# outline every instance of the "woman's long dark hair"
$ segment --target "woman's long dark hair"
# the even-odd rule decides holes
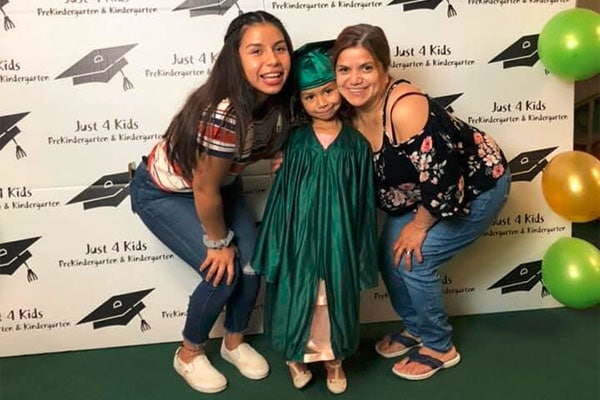
[[[245,143],[245,135],[255,107],[256,91],[245,79],[239,53],[239,49],[245,27],[261,23],[273,24],[283,34],[291,59],[293,54],[292,42],[281,21],[273,15],[263,11],[254,11],[239,15],[230,24],[226,32],[223,45],[207,81],[190,95],[182,108],[171,122],[163,136],[167,142],[167,155],[170,162],[176,164],[187,179],[191,179],[198,158],[199,150],[198,144],[199,126],[208,121],[218,105],[224,99],[230,99],[231,111],[236,119],[236,134],[238,152],[241,143]],[[281,91],[277,94],[269,97],[265,105],[267,107],[277,107],[281,109],[284,124],[282,132],[286,132],[289,119],[289,101],[292,91],[292,79],[288,78]],[[269,146],[276,147],[281,144],[281,138],[273,138]],[[278,149],[267,149],[271,153]],[[289,76],[293,76],[291,70]]]

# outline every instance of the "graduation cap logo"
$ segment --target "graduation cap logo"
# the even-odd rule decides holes
[[[106,83],[112,79],[117,73],[121,73],[123,80],[123,90],[128,90],[134,88],[129,79],[124,74],[123,69],[128,63],[123,56],[137,44],[126,45],[92,50],[86,55],[61,74],[55,79],[72,78],[74,85],[83,84],[93,82]]]
[[[0,151],[10,142],[12,141],[16,148],[16,158],[19,159],[23,158],[27,156],[26,152],[23,149],[17,142],[15,138],[21,131],[16,125],[19,121],[29,114],[29,112],[22,113],[0,116]]]
[[[141,312],[146,306],[141,300],[155,288],[117,295],[111,297],[76,324],[78,325],[93,322],[93,329],[97,329],[106,327],[119,325],[124,326],[128,324],[137,315],[141,320],[141,331],[143,332],[151,329],[150,325],[142,318]]]
[[[538,50],[537,46],[539,34],[523,36],[487,63],[503,62],[503,69],[522,66],[532,67],[539,59]]]
[[[27,279],[29,283],[38,279],[37,275],[32,271],[26,261],[33,256],[28,249],[31,245],[37,241],[41,237],[35,237],[33,238],[23,239],[15,241],[0,243],[0,275],[11,275],[23,265],[27,270]]]
[[[9,0],[0,0],[0,11],[4,17],[4,28],[5,30],[9,30],[15,28],[15,25],[5,12],[4,7],[5,6],[9,3]]]
[[[454,114],[454,111],[452,107],[451,108],[451,104],[461,96],[464,94],[462,93],[458,93],[454,94],[441,96],[433,98],[433,100],[436,102],[449,112]]]
[[[397,5],[401,4],[403,7],[403,11],[409,11],[413,10],[426,9],[433,10],[438,7],[441,3],[445,1],[448,5],[447,14],[448,18],[453,17],[457,15],[456,11],[450,2],[450,0],[394,0],[387,4],[389,5]]]
[[[490,290],[500,288],[501,290],[501,294],[505,294],[517,291],[530,291],[537,283],[542,281],[542,274],[541,270],[542,260],[520,264],[506,275],[487,289]],[[542,289],[541,296],[544,297],[549,294],[542,282]]]
[[[224,15],[234,4],[238,10],[238,15],[244,14],[243,13],[238,4],[238,0],[186,0],[175,8],[173,11],[186,10],[190,10],[190,17],[209,15]]]
[[[100,207],[117,207],[129,194],[130,173],[127,171],[125,172],[106,175],[103,176],[65,204],[70,204],[82,202],[84,210]]]
[[[520,153],[509,162],[508,166],[511,172],[512,181],[532,181],[544,168],[548,163],[545,157],[558,148],[556,147],[551,147],[542,149],[525,152]]]

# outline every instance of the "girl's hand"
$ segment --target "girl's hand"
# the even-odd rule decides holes
[[[206,258],[200,266],[200,271],[204,271],[208,269],[205,279],[210,282],[212,281],[213,286],[218,286],[226,273],[226,284],[231,285],[233,281],[235,272],[234,265],[237,249],[233,244],[228,247],[220,249],[207,249],[207,254]]]
[[[401,231],[393,245],[394,264],[398,266],[403,256],[404,257],[406,270],[410,271],[412,267],[412,257],[414,256],[419,263],[423,262],[422,252],[421,249],[427,234],[427,229],[416,224],[414,220],[407,224]]]

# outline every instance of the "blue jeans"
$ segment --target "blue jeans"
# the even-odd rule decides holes
[[[445,308],[439,269],[456,254],[481,236],[489,227],[504,205],[510,189],[510,172],[506,171],[503,177],[498,180],[495,187],[479,195],[470,205],[471,213],[466,216],[460,216],[439,220],[428,232],[422,247],[423,263],[418,263],[413,255],[411,271],[406,270],[404,256],[398,265],[394,265],[392,246],[401,231],[413,218],[414,214],[410,212],[398,217],[387,216],[380,240],[381,273],[395,311],[402,319],[405,328],[410,334],[421,338],[425,346],[439,352],[447,352],[452,348],[451,333],[452,329],[448,322],[448,318]]]
[[[177,193],[165,192],[156,186],[146,169],[146,164],[142,163],[136,170],[130,186],[132,208],[139,216],[151,232],[179,257],[200,274],[202,280],[190,296],[183,336],[190,343],[200,345],[207,340],[210,331],[223,308],[226,307],[224,328],[231,333],[240,333],[246,329],[253,309],[260,285],[260,280],[250,265],[256,239],[254,222],[248,211],[244,197],[242,196],[240,179],[221,189],[223,212],[227,226],[234,232],[234,243],[240,252],[235,263],[235,277],[231,286],[225,283],[225,277],[216,288],[212,283],[205,280],[206,271],[200,272],[199,267],[207,255],[207,250],[202,240],[204,231],[196,212],[192,193]]]

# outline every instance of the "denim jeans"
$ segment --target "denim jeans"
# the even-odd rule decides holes
[[[247,328],[261,282],[250,265],[256,239],[254,222],[247,208],[245,200],[241,192],[241,182],[239,178],[231,184],[222,188],[221,193],[226,224],[235,234],[234,241],[239,253],[235,261],[235,277],[232,285],[227,285],[225,277],[216,287],[204,279],[208,270],[200,272],[199,267],[207,255],[207,250],[203,242],[204,231],[196,212],[192,193],[179,193],[165,192],[156,186],[146,169],[146,164],[142,163],[136,170],[130,185],[132,208],[139,216],[150,231],[178,256],[201,275],[202,280],[189,298],[186,321],[183,331],[183,337],[193,344],[202,344],[207,340],[210,331],[221,311],[225,307],[225,329],[231,333],[240,333]]]
[[[456,254],[481,236],[488,228],[504,205],[510,189],[510,172],[506,171],[503,177],[498,180],[495,187],[481,194],[470,203],[470,215],[453,217],[439,220],[428,232],[422,247],[423,262],[419,264],[413,255],[411,271],[406,270],[404,256],[398,265],[394,265],[392,246],[403,227],[415,217],[412,212],[396,217],[388,216],[385,222],[380,240],[381,273],[395,311],[402,319],[405,329],[412,335],[420,337],[426,347],[441,352],[447,352],[452,347],[451,334],[452,329],[448,322],[448,318],[445,308],[439,269]]]

